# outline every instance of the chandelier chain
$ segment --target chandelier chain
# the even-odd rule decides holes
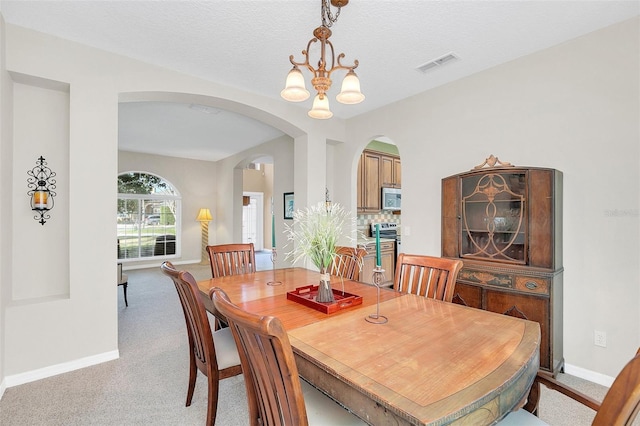
[[[322,26],[329,28],[337,21],[342,7],[338,7],[335,15],[332,14],[330,5],[328,0],[322,0],[322,5],[321,9],[322,17]]]

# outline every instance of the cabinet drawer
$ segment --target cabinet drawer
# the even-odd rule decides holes
[[[549,280],[545,278],[525,276],[522,276],[512,272],[501,272],[482,270],[478,270],[470,268],[463,268],[459,274],[458,281],[490,287],[498,288],[511,289],[527,293],[542,295],[548,295],[550,287]]]
[[[542,294],[549,294],[549,285],[548,280],[539,278],[531,277],[517,276],[515,280],[515,288],[518,290],[531,293]]]
[[[380,245],[381,251],[388,250],[393,250],[394,248],[394,242],[390,241],[391,242],[381,242]],[[375,251],[375,247],[374,245],[374,249]]]
[[[386,251],[394,251],[395,247],[395,242],[393,241],[381,241],[380,244],[380,248],[381,252]],[[367,254],[371,255],[375,255],[376,251],[375,242],[370,242],[365,245],[361,246],[367,251]]]
[[[514,279],[513,274],[506,272],[498,272],[483,270],[468,268],[463,267],[458,276],[458,281],[474,284],[478,284],[488,286],[493,286],[501,288],[514,288]]]

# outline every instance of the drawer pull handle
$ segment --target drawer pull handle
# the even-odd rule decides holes
[[[537,289],[538,285],[536,282],[531,281],[527,281],[525,284],[525,287],[531,290]]]

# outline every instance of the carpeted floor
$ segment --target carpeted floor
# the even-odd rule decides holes
[[[46,425],[202,425],[206,417],[207,389],[205,376],[199,375],[191,407],[184,407],[188,380],[188,347],[183,314],[173,283],[160,272],[159,268],[129,271],[128,307],[124,306],[122,292],[119,288],[119,341],[120,359],[68,373],[7,389],[0,403],[0,425],[9,426]],[[595,415],[591,410],[543,388],[540,417],[552,426],[574,426],[589,425]],[[218,411],[216,424],[225,426],[248,425],[244,383],[241,375],[221,381]],[[561,373],[559,379],[598,399],[602,399],[607,388]],[[180,265],[180,269],[187,269],[198,279],[210,278],[209,265]],[[266,256],[258,255],[258,269],[271,268],[271,263]]]

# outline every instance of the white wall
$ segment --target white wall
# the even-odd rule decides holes
[[[12,83],[6,71],[5,58],[5,21],[0,13],[0,184],[0,199],[6,199],[12,195],[9,189],[12,182],[12,151],[13,145],[9,143],[12,131],[12,106],[13,102],[12,89]],[[11,282],[12,244],[12,206],[8,203],[0,203],[0,234],[7,237],[0,239],[0,348],[5,348],[5,317],[7,301],[10,300],[11,287],[5,284]],[[5,359],[4,350],[0,350],[0,397],[2,396],[6,387]]]
[[[404,252],[440,255],[440,212],[441,178],[471,169],[492,154],[515,165],[547,167],[561,170],[564,174],[564,353],[567,364],[614,377],[640,346],[639,223],[640,186],[639,83],[639,19],[634,19],[508,63],[355,118],[348,122],[348,134],[354,156],[375,135],[386,135],[397,143],[402,159],[403,206],[402,217],[403,229],[411,227],[411,235],[402,234]],[[607,348],[594,347],[593,329],[607,332]],[[345,178],[355,179],[356,163]]]
[[[29,277],[27,282],[15,283],[11,279],[34,266],[23,246],[3,234],[0,279],[0,308],[5,311],[0,336],[3,379],[11,386],[117,357],[117,320],[116,253],[114,249],[118,162],[118,102],[142,100],[159,100],[202,104],[241,113],[276,127],[289,135],[288,141],[311,134],[313,141],[324,148],[327,138],[341,140],[344,136],[344,122],[337,120],[318,124],[309,120],[304,109],[283,101],[279,102],[220,85],[12,25],[6,25],[2,47],[7,56],[2,69],[2,91],[25,82],[12,80],[6,71],[31,83],[35,80],[58,82],[68,87],[68,105],[53,114],[46,113],[42,120],[50,120],[55,113],[68,117],[68,137],[56,139],[56,149],[68,154],[61,169],[67,185],[59,195],[63,205],[57,204],[52,214],[58,220],[44,225],[60,232],[63,219],[68,222],[67,249],[60,250],[54,237],[45,238],[38,250],[48,257],[47,261],[69,272],[51,274],[49,285],[39,289],[39,293],[61,294],[60,289],[68,289],[68,296],[45,300],[28,297],[25,301],[13,300],[12,291],[15,285],[35,286],[40,283]],[[2,158],[2,191],[12,188],[5,198],[13,201],[9,210],[2,206],[1,214],[10,219],[1,223],[4,232],[14,229],[14,235],[23,235],[27,227],[42,226],[31,220],[24,224],[21,199],[27,188],[13,183],[14,177],[26,172],[24,165],[15,163],[11,153],[16,143],[24,143],[11,127],[13,113],[16,122],[29,123],[29,114],[11,97],[2,95]],[[216,220],[210,242],[230,241],[241,215],[225,214],[227,206],[220,208],[220,201],[237,171],[232,168],[218,169],[209,183],[215,192]],[[282,176],[276,170],[275,187],[293,186],[293,145],[281,160],[274,156],[275,164],[284,163]],[[309,187],[307,179],[324,188],[324,177],[299,175],[302,191]],[[197,222],[190,226],[185,222],[188,240],[198,231]],[[20,210],[20,221],[12,222],[9,215]],[[193,193],[195,199],[211,197],[210,193]],[[185,219],[190,215],[188,209],[201,207],[195,204],[184,209]],[[29,146],[23,146],[25,157],[32,158]],[[67,121],[59,115],[52,120]],[[184,256],[194,256],[187,251]]]

